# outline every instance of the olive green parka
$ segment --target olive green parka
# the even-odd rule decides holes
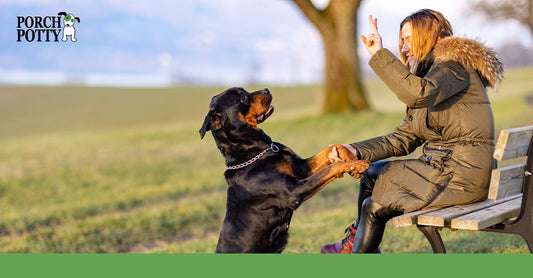
[[[501,79],[503,71],[502,65],[493,51],[477,41],[454,37],[439,40],[432,52],[422,62],[417,74],[412,74],[388,49],[381,49],[372,57],[369,63],[373,70],[399,99],[407,105],[406,114],[401,124],[391,134],[352,144],[357,150],[359,158],[371,161],[376,161],[395,156],[402,156],[410,153],[423,144],[423,154],[417,159],[392,160],[383,167],[374,186],[372,198],[375,202],[392,209],[407,212],[429,208],[476,202],[486,198],[493,163],[492,154],[494,146],[494,120],[486,90],[486,86],[493,86]]]

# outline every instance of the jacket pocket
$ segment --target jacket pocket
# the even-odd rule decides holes
[[[423,155],[419,158],[423,160],[427,163],[438,169],[443,170],[444,168],[445,162],[451,158],[453,151],[449,149],[441,148],[443,147],[435,148],[428,147],[428,146],[427,142],[423,147]]]

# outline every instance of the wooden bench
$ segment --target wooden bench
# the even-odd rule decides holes
[[[493,157],[505,166],[492,170],[488,199],[484,201],[467,205],[459,205],[450,207],[424,210],[405,214],[391,219],[391,226],[398,227],[416,225],[430,243],[434,253],[447,253],[439,231],[443,228],[448,228],[452,230],[467,230],[518,234],[524,238],[531,254],[533,251],[533,179],[531,175],[533,171],[533,126],[501,130]]]

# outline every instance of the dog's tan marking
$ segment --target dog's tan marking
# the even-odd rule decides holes
[[[259,96],[261,95],[257,95],[251,98],[250,107],[248,112],[245,116],[241,113],[239,113],[239,118],[244,121],[248,123],[251,127],[255,128],[258,124],[257,120],[257,116],[259,115],[269,107],[265,107],[262,103],[262,98]]]
[[[251,117],[250,114],[247,114],[246,116],[239,112],[238,116],[241,121],[245,122],[251,127],[255,129],[257,129],[257,121],[255,117]]]
[[[292,176],[294,176],[294,173],[292,168],[289,162],[284,160],[279,162],[275,165],[277,171]]]

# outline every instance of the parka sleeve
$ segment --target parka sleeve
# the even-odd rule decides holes
[[[357,151],[359,158],[373,162],[390,157],[406,155],[412,152],[425,141],[424,139],[417,137],[411,129],[410,122],[406,116],[402,121],[402,124],[395,129],[392,133],[382,136],[351,144]]]
[[[383,48],[374,54],[370,60],[369,64],[374,71],[380,78],[398,98],[410,108],[420,108],[434,106],[446,100],[456,94],[467,89],[470,83],[469,74],[459,63],[451,61],[440,62],[433,67],[424,77],[419,77],[409,72],[408,68],[388,50]]]

